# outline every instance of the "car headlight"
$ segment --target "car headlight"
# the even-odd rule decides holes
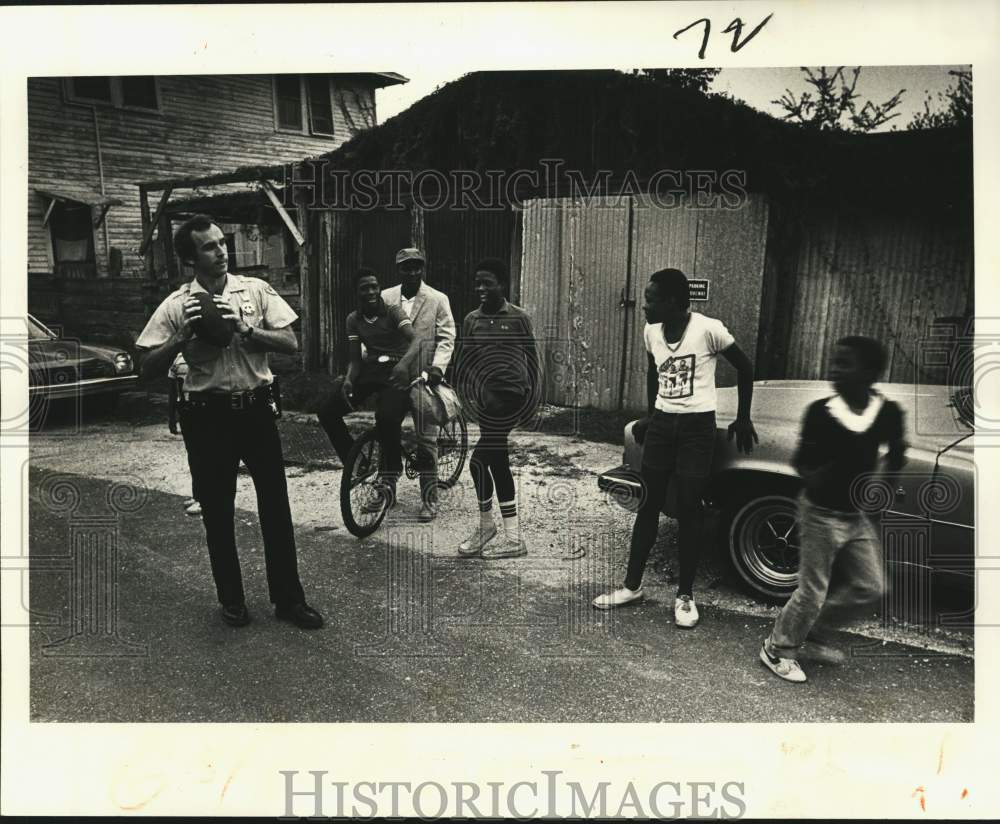
[[[126,353],[118,353],[115,357],[114,362],[116,373],[123,374],[131,372],[133,367],[132,359],[130,355]]]

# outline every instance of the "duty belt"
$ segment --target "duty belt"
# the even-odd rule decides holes
[[[267,384],[256,389],[233,392],[185,392],[185,402],[194,407],[240,411],[267,406],[271,406],[274,402],[274,398],[271,385]]]

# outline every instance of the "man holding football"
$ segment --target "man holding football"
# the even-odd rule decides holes
[[[323,626],[323,616],[307,605],[298,575],[296,552],[280,438],[274,421],[279,413],[267,352],[295,353],[298,344],[291,326],[298,316],[264,280],[228,274],[228,256],[224,233],[211,217],[196,214],[177,229],[173,244],[180,260],[194,268],[195,278],[171,294],[160,304],[135,343],[137,347],[149,350],[143,359],[143,375],[148,378],[163,375],[180,352],[189,366],[179,415],[194,485],[198,488],[208,548],[223,621],[235,627],[249,623],[234,529],[236,479],[240,460],[248,467],[256,489],[270,598],[278,617],[306,630]]]

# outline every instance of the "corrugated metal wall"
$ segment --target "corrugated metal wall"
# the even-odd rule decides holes
[[[477,262],[487,257],[497,257],[510,264],[514,219],[511,209],[484,211],[465,209],[441,209],[422,211],[423,238],[417,242],[422,243],[427,260],[425,278],[427,283],[448,295],[453,315],[459,332],[465,315],[479,304],[474,292],[473,270]]]
[[[920,342],[927,334],[927,326],[937,317],[961,315],[972,308],[972,239],[960,229],[929,220],[897,218],[879,214],[825,213],[815,211],[803,222],[795,269],[794,295],[784,376],[791,378],[824,379],[827,361],[834,342],[844,335],[859,334],[875,337],[885,343],[889,357],[885,379],[897,382],[934,381],[936,376],[919,372]]]
[[[532,315],[542,355],[546,378],[546,400],[553,404],[611,409],[617,407],[626,315],[618,306],[624,290],[629,238],[629,207],[627,199],[597,198],[583,202],[566,199],[537,199],[524,204],[521,273],[521,297],[524,308]]]
[[[767,203],[755,195],[739,210],[664,209],[647,200],[605,199],[587,201],[551,200],[528,201],[524,214],[521,296],[524,304],[545,336],[547,399],[553,403],[611,410],[621,407],[644,409],[646,357],[643,342],[642,292],[651,272],[668,266],[682,269],[691,277],[710,279],[710,301],[693,304],[696,310],[723,319],[751,358],[756,348],[767,225]],[[727,364],[719,370],[720,383],[731,384],[735,377]],[[622,296],[637,302],[634,307],[620,307]]]
[[[316,264],[320,267],[317,282],[317,303],[320,363],[332,374],[343,371],[347,363],[346,318],[356,305],[355,276],[360,267],[365,266],[373,269],[379,274],[383,287],[395,284],[395,254],[401,248],[411,244],[411,217],[408,210],[377,209],[363,212],[329,211],[317,212]]]
[[[411,215],[408,211],[324,212],[316,222],[317,306],[320,362],[333,372],[341,368],[345,354],[343,322],[354,303],[353,277],[359,265],[373,266],[387,285],[395,282],[394,253],[401,246],[422,242],[428,257],[427,281],[449,295],[457,326],[476,304],[471,277],[477,259],[494,255],[510,261],[513,273],[520,271],[519,300],[532,316],[545,364],[547,402],[607,409],[645,409],[645,353],[643,343],[642,292],[649,273],[669,265],[710,281],[710,301],[694,303],[694,309],[723,320],[747,354],[768,364],[768,377],[823,379],[831,343],[844,334],[867,334],[885,341],[890,357],[886,378],[893,381],[938,380],[940,375],[918,374],[919,342],[935,317],[962,315],[972,308],[972,242],[967,230],[938,221],[851,212],[798,211],[784,215],[774,228],[792,241],[768,248],[769,206],[763,197],[754,195],[738,210],[663,209],[640,199],[530,200],[521,211],[485,212],[440,211]],[[780,256],[783,276],[772,285],[782,299],[768,301],[761,315],[765,252]],[[719,385],[731,385],[736,377],[726,362],[719,362]],[[757,347],[759,330],[776,330],[762,352]],[[636,306],[620,307],[623,292]]]
[[[427,261],[425,281],[448,296],[459,331],[465,315],[479,304],[473,290],[473,267],[483,257],[495,256],[510,262],[514,219],[511,210],[483,212],[464,210],[425,211],[415,216],[410,210],[377,209],[369,211],[320,211],[314,225],[318,233],[314,266],[318,268],[316,314],[320,365],[332,373],[345,369],[347,354],[345,320],[356,304],[354,280],[358,267],[367,266],[379,273],[383,288],[397,284],[395,255],[400,248],[416,244],[423,246]]]

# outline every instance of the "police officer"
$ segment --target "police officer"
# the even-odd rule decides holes
[[[180,419],[193,482],[199,493],[208,548],[223,621],[237,627],[249,622],[235,540],[234,517],[237,470],[241,459],[247,466],[256,488],[270,599],[276,606],[276,617],[308,630],[323,626],[323,616],[307,605],[298,575],[296,553],[280,439],[275,422],[277,410],[266,352],[295,353],[298,344],[291,324],[298,317],[265,281],[229,274],[225,236],[210,216],[195,215],[176,231],[173,244],[180,260],[194,267],[196,277],[167,297],[156,310],[135,344],[149,350],[142,361],[144,377],[164,375],[177,354],[182,351],[188,367]],[[202,316],[196,293],[210,293],[223,318],[236,326],[229,345],[221,348],[195,335],[192,324]]]

